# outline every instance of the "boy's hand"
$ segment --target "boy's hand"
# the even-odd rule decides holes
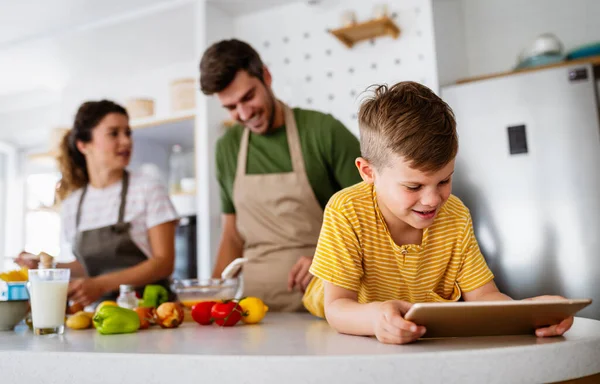
[[[572,316],[563,320],[561,323],[547,327],[541,328],[536,329],[536,336],[541,337],[561,336],[570,329],[573,323],[574,319]],[[530,298],[525,300],[537,301],[560,300],[567,300],[563,297],[559,296],[552,296],[547,295]]]
[[[387,344],[407,344],[415,341],[423,335],[426,331],[425,327],[417,325],[403,318],[404,314],[411,308],[412,304],[404,301],[396,300],[382,302],[380,310],[375,320],[374,329],[375,335],[380,342]]]

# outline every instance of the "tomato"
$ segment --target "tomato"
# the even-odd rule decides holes
[[[212,307],[217,303],[213,301],[206,301],[204,302],[200,302],[196,304],[192,307],[191,314],[192,318],[198,323],[202,325],[208,325],[212,324],[212,318],[211,311]]]
[[[212,318],[214,319],[215,323],[221,326],[234,326],[241,319],[242,315],[242,309],[237,303],[233,302],[226,302],[222,303],[217,303],[212,307],[211,312]]]

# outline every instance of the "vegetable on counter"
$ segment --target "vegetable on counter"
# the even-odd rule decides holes
[[[105,306],[97,310],[93,318],[94,325],[98,332],[104,335],[136,332],[140,327],[140,319],[137,313],[133,310],[115,306]]]
[[[241,320],[243,312],[241,308],[238,303],[231,301],[227,302],[217,303],[211,308],[211,313],[212,317],[217,325],[228,327],[233,326]]]
[[[150,327],[150,325],[154,324],[155,322],[155,308],[151,307],[139,307],[134,309],[134,310],[138,315],[140,319],[140,329],[146,329]]]
[[[163,328],[176,328],[183,322],[184,318],[184,313],[182,307],[178,304],[171,302],[167,302],[160,305],[156,310],[156,322]]]
[[[107,300],[102,302],[95,308],[95,312],[97,312],[104,307],[109,306],[118,306],[118,304],[114,301]]]
[[[238,302],[234,301],[229,301],[217,302],[211,301],[199,302],[192,307],[191,314],[194,321],[201,325],[211,325],[213,322],[221,326],[232,326],[241,320],[246,324],[256,324],[263,320],[269,309],[260,298],[252,297],[247,297]]]
[[[192,307],[191,314],[193,320],[202,325],[208,325],[212,324],[213,320],[211,313],[211,308],[217,303],[213,301],[203,301],[205,302],[200,302],[196,304]]]
[[[158,308],[161,304],[166,303],[169,299],[169,293],[166,288],[160,285],[147,285],[144,290],[142,299],[144,307],[149,307]]]

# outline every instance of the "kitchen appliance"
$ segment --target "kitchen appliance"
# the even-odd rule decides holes
[[[459,136],[459,152],[457,158],[453,191],[470,208],[478,241],[500,289],[515,299],[546,294],[554,294],[572,298],[593,298],[593,303],[581,312],[580,316],[600,319],[600,135],[598,89],[598,69],[589,64],[537,70],[445,87],[441,95],[455,112]]]
[[[176,279],[192,279],[197,277],[197,250],[196,217],[195,215],[181,217],[175,233],[175,265],[174,272],[172,276]]]

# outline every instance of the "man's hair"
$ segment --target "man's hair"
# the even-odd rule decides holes
[[[430,89],[420,84],[408,81],[398,83],[390,87],[386,85],[374,85],[373,95],[363,102],[359,111],[359,122],[361,155],[376,167],[385,167],[391,165],[393,155],[404,156],[412,168],[425,172],[434,172],[442,168],[455,158],[458,150],[458,138],[454,115],[450,107]]]
[[[238,71],[245,70],[249,75],[257,78],[262,82],[264,81],[263,76],[264,65],[258,53],[248,44],[242,41],[235,39],[225,40],[215,43],[206,50],[200,62],[200,84],[202,92],[207,95],[211,95],[219,92],[226,88],[233,80]]]

